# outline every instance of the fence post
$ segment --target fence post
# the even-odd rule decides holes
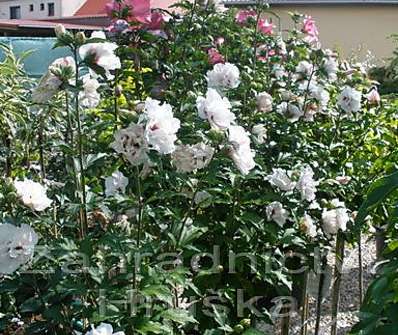
[[[336,239],[336,260],[334,270],[333,292],[332,301],[332,318],[331,335],[337,335],[337,325],[339,308],[340,296],[340,290],[341,284],[342,272],[344,257],[344,234],[341,232],[339,232]]]
[[[302,306],[302,313],[301,317],[302,321],[301,331],[301,335],[307,335],[308,326],[307,324],[309,307],[308,296],[308,280],[309,274],[307,269],[304,273],[303,285]]]

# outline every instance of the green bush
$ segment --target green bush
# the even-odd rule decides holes
[[[56,60],[33,90],[12,88],[11,95],[19,107],[11,123],[17,131],[7,150],[13,153],[13,164],[4,172],[1,184],[0,212],[2,219],[0,241],[9,247],[0,249],[1,331],[5,333],[54,334],[90,333],[90,324],[112,334],[110,324],[128,334],[194,334],[216,335],[230,333],[257,334],[260,322],[273,323],[288,305],[282,296],[293,302],[302,290],[303,272],[291,272],[304,264],[310,272],[316,270],[314,249],[323,254],[332,252],[337,233],[350,243],[357,243],[357,230],[367,230],[367,224],[354,224],[354,212],[359,208],[364,188],[381,173],[395,168],[394,159],[384,164],[395,148],[397,139],[390,134],[398,125],[395,112],[370,89],[374,84],[360,66],[349,65],[331,51],[320,49],[315,22],[309,17],[292,15],[296,28],[281,34],[270,22],[276,16],[265,5],[245,11],[221,11],[212,3],[204,4],[185,2],[177,5],[185,15],[169,14],[169,20],[161,19],[160,11],[149,12],[149,1],[143,18],[139,9],[126,7],[122,0],[113,3],[114,24],[108,37],[98,31],[89,37],[57,27],[57,47],[68,47],[74,56]],[[245,304],[252,300],[252,310]],[[240,256],[232,263],[233,254]]]

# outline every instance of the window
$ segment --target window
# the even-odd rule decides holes
[[[10,19],[20,19],[21,17],[21,7],[19,6],[13,6],[11,7],[10,8]]]
[[[48,16],[54,16],[55,14],[55,7],[54,3],[48,3]]]
[[[43,11],[44,11],[45,7],[44,3],[41,3],[40,6],[40,10]]]
[[[29,11],[32,12],[34,11],[34,6],[35,5],[31,4],[29,6]]]

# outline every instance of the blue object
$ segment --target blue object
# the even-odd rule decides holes
[[[28,75],[34,77],[40,77],[47,71],[48,67],[55,59],[71,55],[68,49],[62,48],[52,49],[56,41],[56,38],[46,38],[24,37],[0,37],[0,43],[10,46],[17,57],[28,51],[33,51],[24,61],[24,67]],[[0,62],[3,58],[3,56],[0,49]]]

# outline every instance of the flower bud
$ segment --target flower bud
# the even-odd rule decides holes
[[[381,98],[377,90],[378,89],[372,89],[366,96],[368,101],[370,105],[375,106],[379,105],[381,100]]]
[[[245,330],[243,326],[239,324],[235,326],[233,330],[234,330],[235,333],[239,334],[243,333],[244,329]]]
[[[251,320],[249,319],[243,319],[240,321],[240,325],[245,326],[243,327],[247,328],[251,326]]]
[[[124,32],[129,29],[129,24],[126,20],[120,19],[113,24],[113,28],[114,32],[120,33]]]
[[[352,178],[349,176],[337,176],[335,180],[340,184],[342,185],[346,185],[349,184]]]
[[[264,144],[267,138],[267,130],[264,124],[256,124],[258,125],[254,125],[252,129],[252,133],[255,137],[255,141],[259,144]]]
[[[58,38],[62,38],[66,33],[66,29],[65,29],[64,25],[60,24],[57,24],[54,29],[56,37]]]
[[[78,32],[76,35],[76,41],[80,44],[82,45],[83,44],[86,42],[86,37],[84,33],[85,32]]]
[[[121,85],[117,85],[115,88],[115,93],[116,97],[121,97],[122,93],[123,93],[123,89]]]

